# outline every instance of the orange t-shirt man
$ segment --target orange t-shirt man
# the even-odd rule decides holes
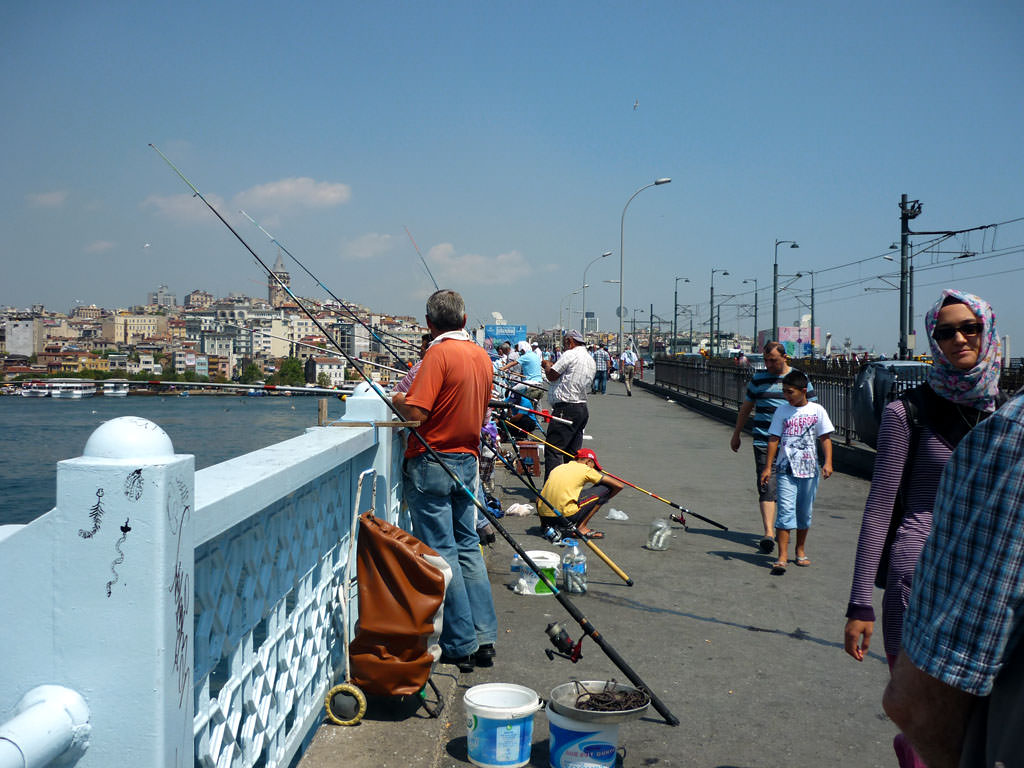
[[[489,357],[485,350],[473,342],[456,339],[446,339],[433,345],[428,349],[411,387],[405,397],[405,404],[429,411],[429,417],[417,430],[435,451],[479,455],[480,432],[492,390],[493,371]],[[427,451],[415,437],[410,437],[405,454],[406,459],[419,456]]]

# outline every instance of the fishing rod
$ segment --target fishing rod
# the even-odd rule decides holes
[[[433,283],[436,290],[440,290],[438,285],[419,249],[408,228],[403,225],[403,226],[419,257],[428,275]]]
[[[372,330],[372,328],[359,318],[355,312],[348,307],[347,303],[342,300],[329,289],[293,254],[282,244],[243,210],[239,210],[241,214],[251,222],[285,253],[317,283],[321,288],[344,308],[352,318],[358,322],[386,349],[399,361],[404,362],[398,354]]]
[[[635,583],[619,566],[590,539],[580,531],[577,525],[570,520],[555,506],[549,503],[539,492],[535,492],[537,499],[542,502],[555,513],[572,536],[585,544],[618,576],[624,581],[626,585],[632,587]],[[488,446],[510,472],[525,483],[524,479],[511,462],[502,454],[498,445],[494,443],[493,439],[488,435],[489,444]],[[593,497],[586,500],[580,505],[581,509],[589,504],[597,501],[599,497]]]
[[[576,606],[544,573],[523,548],[501,524],[491,511],[461,479],[423,437],[417,429],[409,427],[409,431],[431,457],[466,495],[497,532],[502,536],[583,630],[634,685],[648,695],[653,706],[669,725],[677,726],[680,721]],[[220,213],[154,144],[149,144],[176,174],[228,229],[255,259],[271,279],[275,280],[288,295],[294,297],[290,289],[268,266]],[[300,305],[312,322],[337,346],[338,350],[361,376],[370,388],[400,420],[405,421],[404,416],[380,388],[367,375],[361,366],[334,341],[314,316]]]
[[[679,521],[686,527],[684,515],[690,515],[708,523],[723,530],[729,530],[727,526],[694,512],[656,494],[602,469],[603,473],[647,495],[676,509],[681,513]],[[505,422],[510,426],[537,440],[571,458],[576,458],[570,453],[565,451],[561,448],[534,436],[511,422]]]

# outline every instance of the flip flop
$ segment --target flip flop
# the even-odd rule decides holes
[[[772,564],[770,573],[773,575],[783,575],[786,573],[787,565],[783,563],[777,561]]]
[[[811,560],[805,556],[800,556],[796,558],[795,563],[798,566],[803,567],[807,567],[813,564]]]
[[[585,538],[589,540],[594,539],[602,539],[606,536],[604,532],[595,530],[592,530],[582,534]]]
[[[759,548],[762,553],[769,554],[774,550],[775,544],[774,538],[767,536],[763,536],[759,542]]]

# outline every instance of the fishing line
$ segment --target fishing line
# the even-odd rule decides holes
[[[385,342],[374,332],[372,328],[359,318],[349,306],[329,289],[293,254],[282,244],[243,210],[239,210],[241,214],[251,222],[285,253],[316,282],[318,286],[342,306],[354,320],[359,323],[386,349],[400,362],[405,364],[404,360]]]
[[[419,257],[428,275],[433,283],[436,291],[440,289],[418,247],[407,227],[403,226]]]
[[[669,725],[677,726],[680,722],[660,699],[566,595],[549,579],[521,546],[490,511],[443,460],[415,428],[409,428],[410,432],[438,464],[469,498],[474,505],[493,527],[510,545],[584,631],[635,686],[648,694],[654,707]],[[276,280],[285,292],[294,299],[294,294],[266,264],[217,210],[156,146],[150,142],[151,147],[158,153],[175,173],[229,230],[271,278]],[[381,389],[367,375],[363,369],[326,331],[317,319],[306,309],[298,304],[310,319],[337,347],[339,351],[392,412],[403,422],[405,418]]]

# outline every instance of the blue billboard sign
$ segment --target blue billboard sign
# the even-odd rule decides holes
[[[484,329],[485,338],[484,341],[484,348],[490,350],[504,342],[507,341],[514,346],[518,341],[527,341],[527,325],[499,324],[485,324]]]

